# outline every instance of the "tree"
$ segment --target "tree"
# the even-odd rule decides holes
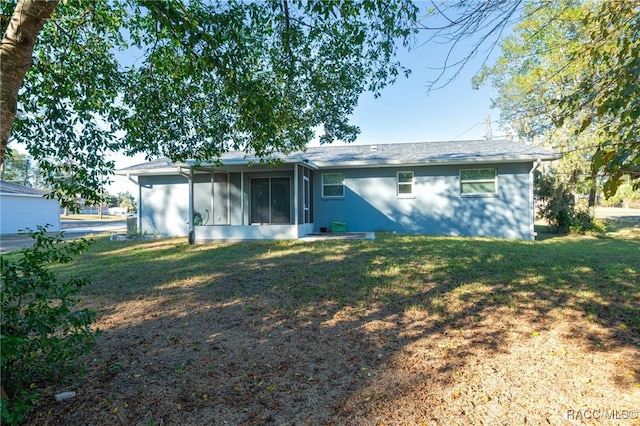
[[[148,157],[165,155],[176,161],[188,158],[213,162],[229,149],[244,149],[269,160],[275,153],[303,149],[318,127],[323,129],[321,141],[354,140],[359,130],[347,121],[363,90],[376,92],[408,71],[393,59],[398,39],[407,42],[415,29],[417,9],[409,0],[346,2],[315,2],[295,1],[247,2],[214,0],[199,2],[114,0],[47,2],[18,1],[2,3],[2,126],[0,160],[10,139],[25,144],[29,152],[42,163],[51,187],[94,200],[105,175],[111,174],[113,163],[105,159],[108,151],[123,150],[129,154],[144,152]],[[139,58],[132,63],[120,62],[124,55]],[[16,119],[11,133],[7,128],[15,115]],[[76,162],[58,162],[60,158],[73,158]]]
[[[117,207],[127,208],[127,211],[137,211],[137,204],[135,199],[133,195],[127,191],[125,192],[121,192],[117,194]]]
[[[561,99],[559,104],[570,118],[582,118],[578,134],[592,129],[602,135],[602,141],[598,144],[591,162],[591,170],[594,177],[602,173],[606,178],[604,188],[605,196],[609,197],[615,194],[617,189],[627,175],[634,179],[633,188],[640,189],[640,124],[637,120],[640,116],[640,53],[640,8],[636,2],[605,2],[590,10],[583,22],[590,24],[589,38],[584,50],[575,54],[574,59],[584,54],[589,60],[589,72],[581,76],[578,83],[578,89],[572,94]]]
[[[565,119],[565,113],[556,101],[575,92],[577,77],[589,69],[587,58],[578,55],[588,30],[583,21],[588,9],[575,0],[556,1],[541,9],[536,9],[538,5],[530,4],[524,9],[524,17],[514,28],[512,33],[501,42],[502,54],[493,65],[484,67],[473,81],[474,88],[490,80],[498,95],[492,106],[500,108],[502,122],[521,138],[532,143],[545,144],[564,155],[555,165],[555,175],[562,183],[579,192],[584,191],[580,186],[590,171],[589,163],[598,141],[598,136],[592,132],[578,132],[580,119]],[[585,191],[592,193],[591,201],[595,201],[594,180]]]
[[[5,160],[2,165],[1,174],[0,178],[3,180],[20,184],[31,187],[37,187],[39,172],[36,162],[29,156],[18,152],[10,152],[5,156]]]
[[[476,4],[462,1],[451,6],[450,11],[458,11],[458,15],[436,33],[454,47],[471,36],[477,40],[466,58],[480,51],[484,43],[489,42],[484,52],[492,50],[501,33],[517,22],[513,34],[502,42],[503,54],[496,64],[482,71],[474,84],[478,84],[490,78],[500,93],[495,105],[503,109],[503,120],[512,124],[521,135],[529,138],[542,137],[551,142],[564,139],[562,149],[568,153],[565,163],[575,170],[585,169],[592,179],[604,179],[605,196],[612,196],[626,175],[631,176],[636,190],[640,185],[640,128],[637,119],[640,115],[640,106],[637,101],[640,91],[640,12],[636,2],[587,2],[580,0],[566,0],[555,2],[539,0],[522,1],[515,0],[508,2],[484,2]],[[463,64],[463,60],[453,62],[453,73]]]

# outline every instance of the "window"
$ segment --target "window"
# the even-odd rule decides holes
[[[290,183],[289,178],[259,178],[251,180],[251,223],[261,223],[286,224],[291,222],[290,207]]]
[[[398,198],[412,198],[414,195],[413,191],[414,183],[414,173],[411,171],[402,171],[397,173],[397,194]]]
[[[462,195],[495,194],[497,193],[497,176],[496,169],[469,169],[465,170],[460,170],[460,185]]]
[[[333,198],[344,197],[344,174],[340,173],[327,173],[322,175],[322,197],[327,198]]]

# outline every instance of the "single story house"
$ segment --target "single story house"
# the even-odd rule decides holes
[[[46,193],[43,191],[18,184],[0,180],[0,234],[15,234],[27,228],[36,231],[38,226],[52,225],[47,230],[51,232],[57,232],[61,230],[60,221],[60,202],[56,199],[50,199],[43,197]]]
[[[172,236],[189,236],[190,241],[272,239],[293,239],[333,229],[350,232],[383,232],[459,236],[486,236],[515,239],[534,239],[533,172],[542,161],[556,160],[561,156],[545,149],[509,140],[475,140],[467,141],[309,147],[306,151],[281,156],[277,165],[260,164],[259,159],[242,152],[227,152],[219,162],[205,163],[188,162],[176,164],[164,158],[118,170],[117,174],[125,176],[138,184],[138,228],[141,232]]]

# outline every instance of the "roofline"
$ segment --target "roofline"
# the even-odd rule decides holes
[[[173,167],[166,167],[159,169],[134,169],[118,170],[114,171],[115,175],[123,176],[127,176],[154,175],[166,175],[172,173],[177,173],[180,165],[177,165]]]
[[[113,174],[121,176],[142,176],[165,175],[174,173],[178,173],[180,168],[199,167],[207,167],[218,168],[255,165],[262,165],[254,160],[242,160],[232,159],[219,165],[214,163],[200,163],[190,160],[176,164],[172,167],[166,167],[154,169],[140,168],[142,169],[128,169],[116,170]],[[300,160],[290,161],[283,160],[283,164],[295,164],[302,165],[316,171],[319,167],[316,162]]]
[[[539,160],[546,161],[552,161],[560,159],[563,155],[555,154],[532,155],[480,157],[456,159],[439,158],[408,162],[399,160],[382,160],[338,161],[311,161],[289,160],[283,159],[283,164],[296,164],[303,165],[315,170],[322,169],[331,169],[343,167],[359,168],[376,167],[394,167],[405,166],[409,167],[439,165],[455,165],[526,162]],[[149,176],[179,173],[180,167],[195,167],[200,166],[217,168],[239,166],[246,166],[257,163],[253,160],[239,159],[231,159],[219,165],[212,163],[197,163],[192,160],[176,164],[172,167],[166,167],[155,169],[128,169],[115,171],[115,175],[128,176]]]
[[[4,192],[0,192],[0,195],[5,196],[27,197],[32,198],[41,198],[50,199],[46,197],[47,193],[39,194],[16,193]],[[53,200],[58,200],[56,199],[51,199]]]
[[[539,159],[543,161],[552,161],[562,158],[560,154],[543,156],[533,156],[535,155],[512,157],[503,157],[471,158],[455,160],[445,159],[438,159],[409,162],[397,160],[369,161],[322,162],[315,162],[321,168],[331,168],[348,167],[357,168],[378,167],[419,166],[442,165],[453,165],[479,164],[502,163],[514,163],[534,161]]]

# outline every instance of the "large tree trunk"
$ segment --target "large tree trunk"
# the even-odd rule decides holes
[[[18,0],[17,4],[1,43],[0,48],[0,164],[3,163],[10,134],[16,116],[18,93],[27,71],[32,65],[32,55],[37,36],[59,2],[59,0]]]

